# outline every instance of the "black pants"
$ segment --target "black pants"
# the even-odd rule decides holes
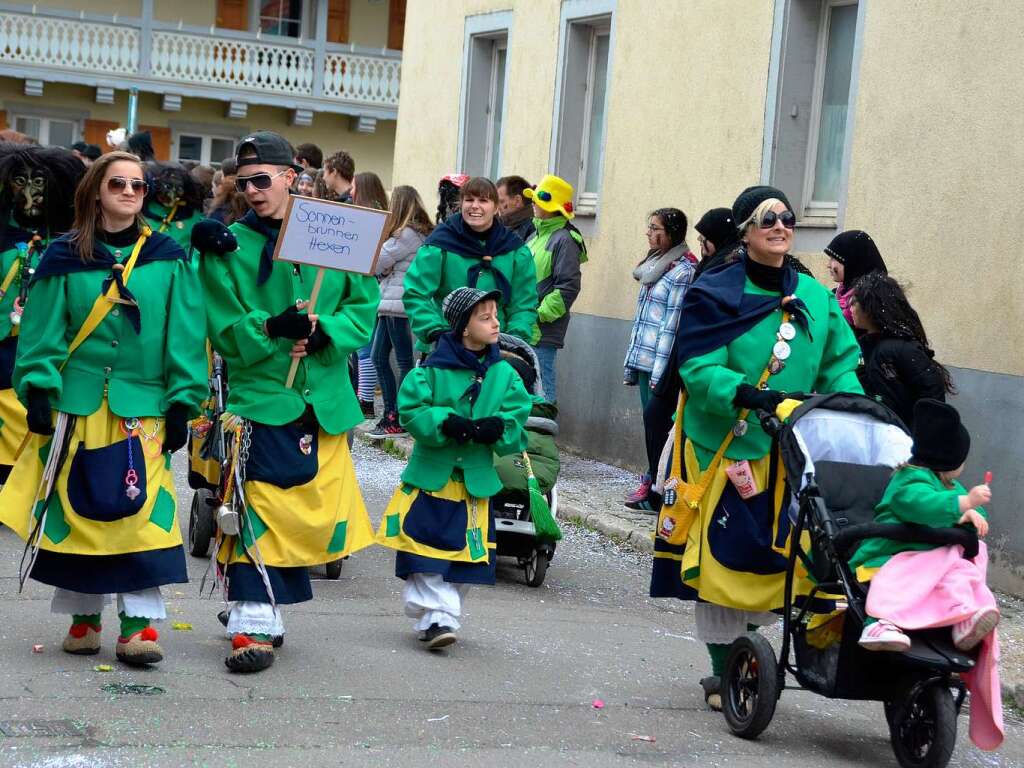
[[[652,393],[643,414],[645,441],[648,463],[648,471],[652,481],[656,479],[660,459],[665,443],[674,428],[673,417],[677,407],[680,391],[678,377],[673,377],[674,381],[671,385],[659,388],[663,390],[660,394],[656,391]]]

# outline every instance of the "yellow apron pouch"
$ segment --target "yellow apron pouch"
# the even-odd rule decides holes
[[[487,562],[489,549],[493,549],[495,545],[488,542],[489,510],[487,500],[471,497],[461,482],[451,480],[437,492],[430,492],[403,484],[395,492],[386,510],[376,537],[377,543],[390,548],[421,556],[457,562]]]

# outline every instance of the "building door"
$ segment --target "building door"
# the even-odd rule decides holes
[[[348,43],[349,37],[350,0],[328,0],[326,41],[334,43]]]

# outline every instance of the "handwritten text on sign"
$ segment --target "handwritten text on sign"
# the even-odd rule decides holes
[[[279,260],[310,265],[322,268],[372,274],[381,245],[386,237],[384,230],[387,212],[340,203],[292,195],[278,240],[274,258]]]

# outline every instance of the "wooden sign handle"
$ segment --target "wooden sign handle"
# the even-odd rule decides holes
[[[307,314],[315,314],[315,308],[325,272],[325,268],[319,268],[317,272],[306,310]],[[293,358],[289,372],[286,381],[286,388],[292,388],[301,358]]]

